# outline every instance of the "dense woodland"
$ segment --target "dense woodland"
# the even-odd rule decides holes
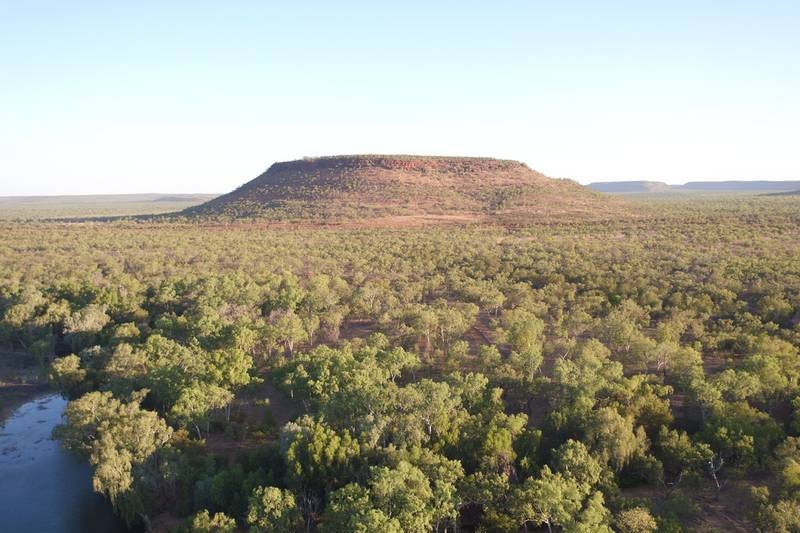
[[[639,200],[639,216],[588,222],[578,218],[512,227],[481,225],[405,228],[344,228],[127,220],[107,222],[0,221],[0,344],[28,367],[39,367],[71,400],[57,437],[92,464],[94,486],[132,526],[188,532],[454,533],[461,532],[677,533],[695,531],[800,532],[800,198],[741,196]]]

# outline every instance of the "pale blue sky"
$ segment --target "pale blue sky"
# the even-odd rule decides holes
[[[341,153],[409,153],[489,156],[518,159],[551,176],[580,180],[655,179],[676,182],[697,179],[800,179],[800,1],[556,2],[552,1],[344,2],[88,2],[0,0],[0,195],[147,192],[225,192],[257,175],[274,161]]]

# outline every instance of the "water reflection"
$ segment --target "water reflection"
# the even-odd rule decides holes
[[[51,439],[52,428],[59,423],[67,401],[58,395],[48,395],[21,405],[0,427],[0,522],[2,531],[18,533],[46,533],[126,532],[125,527],[113,514],[107,501],[92,491],[89,464],[61,449],[58,442]]]

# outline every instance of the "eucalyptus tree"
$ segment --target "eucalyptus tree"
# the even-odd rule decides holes
[[[148,391],[144,390],[136,393],[127,401],[118,400],[109,392],[91,392],[68,404],[65,414],[65,423],[54,430],[54,434],[66,448],[88,458],[93,467],[92,481],[94,490],[105,495],[118,507],[123,504],[126,496],[130,495],[134,485],[137,468],[151,459],[158,450],[169,442],[173,432],[166,422],[154,412],[140,408],[140,403]]]

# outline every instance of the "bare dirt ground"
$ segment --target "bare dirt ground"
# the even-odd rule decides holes
[[[464,340],[469,341],[471,352],[477,354],[480,345],[484,345],[493,344],[492,337],[492,321],[495,316],[488,312],[480,311],[474,324],[467,332],[464,336]]]
[[[338,221],[267,221],[238,221],[227,223],[219,223],[211,222],[202,224],[204,228],[213,231],[221,231],[233,229],[346,229],[405,228],[444,225],[461,225],[490,222],[487,217],[472,213],[461,213],[444,215],[428,214],[398,215]]]
[[[231,418],[248,428],[248,433],[241,438],[221,433],[211,433],[206,439],[206,448],[209,452],[226,456],[232,461],[241,452],[254,449],[277,437],[278,432],[286,423],[295,419],[302,415],[305,411],[301,402],[290,398],[275,386],[266,376],[262,376],[263,382],[237,395],[231,410]],[[254,436],[253,431],[258,431]],[[262,403],[266,399],[268,403]]]
[[[721,531],[736,533],[754,533],[755,527],[749,515],[751,507],[750,486],[764,485],[764,480],[758,478],[724,481],[722,489],[717,493],[710,480],[698,486],[684,485],[680,490],[698,506],[698,513],[684,524],[688,531],[704,530]],[[638,498],[658,504],[665,501],[665,493],[660,487],[646,486],[640,486],[635,488],[623,489],[622,496],[629,498]]]
[[[376,326],[374,321],[361,319],[350,319],[345,322],[340,329],[339,340],[351,340],[355,338],[367,338],[368,336],[376,331]]]
[[[174,515],[167,513],[163,513],[152,518],[149,525],[146,530],[149,533],[167,533],[173,531],[182,524],[182,520]]]

